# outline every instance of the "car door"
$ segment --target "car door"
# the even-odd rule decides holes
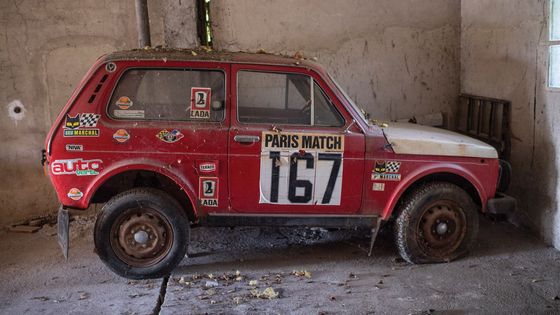
[[[232,65],[232,113],[229,137],[229,154],[228,159],[230,202],[232,210],[239,213],[282,214],[354,214],[360,209],[364,168],[364,136],[352,122],[352,118],[341,105],[324,81],[314,72],[306,68],[255,65]]]

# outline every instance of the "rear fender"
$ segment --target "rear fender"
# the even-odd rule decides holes
[[[114,176],[127,171],[151,171],[167,177],[179,186],[186,194],[192,207],[195,217],[198,218],[198,210],[194,201],[196,201],[196,195],[194,189],[194,187],[180,171],[173,168],[156,160],[142,158],[123,161],[113,163],[101,172],[100,176],[96,176],[94,181],[92,181],[88,187],[87,191],[81,201],[83,208],[87,208],[92,198],[101,186]]]

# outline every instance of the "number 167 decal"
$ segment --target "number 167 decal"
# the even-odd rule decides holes
[[[321,205],[340,205],[343,167],[342,158],[342,153],[332,153],[312,152],[302,153],[298,152],[276,151],[263,151],[261,156],[260,183],[260,203],[278,204]]]

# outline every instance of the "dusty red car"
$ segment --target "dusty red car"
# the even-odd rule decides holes
[[[394,219],[397,246],[403,258],[412,263],[449,261],[466,253],[477,236],[479,211],[497,213],[512,208],[514,200],[506,197],[497,198],[497,188],[509,172],[505,163],[501,163],[494,148],[482,142],[445,130],[409,124],[377,124],[369,120],[321,66],[311,61],[265,54],[227,53],[180,50],[134,50],[104,55],[94,64],[71,97],[51,129],[45,143],[44,165],[61,203],[59,211],[59,239],[67,255],[68,247],[68,209],[86,209],[91,203],[105,203],[95,224],[95,248],[101,259],[117,274],[131,278],[161,277],[169,273],[185,256],[191,225],[235,226],[245,225],[317,226],[331,228],[371,228],[373,241],[381,223]]]

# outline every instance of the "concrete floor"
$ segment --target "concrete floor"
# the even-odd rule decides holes
[[[40,313],[45,314],[150,314],[158,311],[163,314],[242,313],[320,314],[339,313],[364,314],[465,314],[476,313],[507,314],[560,313],[560,253],[544,245],[534,237],[505,223],[493,223],[483,218],[479,242],[469,257],[447,264],[411,266],[401,262],[392,243],[390,233],[381,233],[373,257],[367,258],[365,251],[369,241],[358,232],[327,232],[323,230],[239,228],[233,229],[193,229],[189,256],[168,280],[132,281],[115,276],[101,263],[93,252],[91,230],[92,222],[91,218],[83,224],[73,224],[71,232],[71,259],[64,262],[57,246],[54,228],[45,227],[36,234],[20,234],[4,232],[0,233],[0,314]],[[271,300],[254,297],[271,287],[280,297]],[[164,303],[157,303],[161,292]],[[301,271],[301,276],[292,272]]]

